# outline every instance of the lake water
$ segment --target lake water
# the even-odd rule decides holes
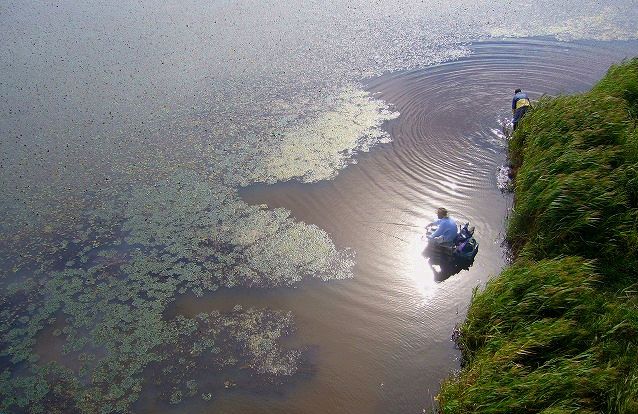
[[[430,1],[407,5],[400,2],[313,2],[193,1],[172,5],[150,2],[8,4],[0,15],[6,34],[0,57],[3,76],[0,84],[2,145],[1,162],[2,351],[0,355],[3,409],[20,412],[27,406],[65,411],[206,412],[378,413],[430,410],[441,380],[460,366],[459,354],[449,336],[462,320],[473,291],[505,265],[502,234],[511,197],[497,189],[497,170],[505,161],[506,140],[501,131],[510,116],[509,101],[516,86],[536,97],[587,90],[614,62],[638,54],[636,11],[631,2],[544,2],[529,4],[457,2],[453,5]],[[453,217],[476,226],[481,249],[472,268],[442,276],[423,254],[422,227],[433,219],[438,206],[447,206]]]

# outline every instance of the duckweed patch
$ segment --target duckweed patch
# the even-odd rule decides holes
[[[5,279],[0,320],[2,371],[0,390],[1,411],[26,410],[33,412],[125,412],[139,398],[149,369],[157,373],[152,377],[170,391],[160,396],[170,403],[177,404],[184,399],[200,395],[212,400],[224,382],[223,372],[250,371],[251,384],[281,384],[296,373],[302,357],[302,350],[282,348],[278,340],[294,330],[291,313],[264,309],[236,309],[226,314],[213,312],[189,318],[178,316],[166,321],[165,310],[177,295],[191,291],[196,294],[234,286],[257,287],[290,286],[308,277],[327,279],[351,277],[353,255],[346,250],[338,250],[325,232],[314,226],[294,221],[284,209],[269,210],[259,206],[249,206],[240,200],[233,189],[212,185],[210,180],[193,171],[183,170],[154,184],[133,189],[127,198],[117,197],[85,213],[86,226],[73,229],[67,239],[56,239],[53,259],[43,253],[25,260],[23,272],[30,273],[17,284]],[[51,334],[61,341],[64,357],[43,363],[35,349],[43,349],[41,332],[49,326],[54,327]],[[195,378],[203,374],[218,375],[217,386],[208,384],[203,389]],[[233,382],[241,389],[240,378]]]
[[[296,179],[309,181],[331,177],[351,161],[351,155],[385,139],[376,125],[391,116],[383,105],[359,93],[328,101],[341,88],[373,75],[449,61],[469,54],[468,41],[484,38],[500,19],[506,35],[523,26],[526,34],[556,34],[554,26],[571,19],[570,30],[588,29],[585,34],[608,34],[607,23],[612,22],[620,37],[636,31],[631,6],[605,10],[606,19],[587,19],[598,14],[596,7],[567,8],[557,2],[544,4],[545,9],[500,7],[468,1],[462,11],[456,4],[430,3],[383,2],[374,7],[352,7],[351,2],[333,2],[327,7],[292,7],[286,3],[209,2],[167,10],[126,1],[113,5],[84,3],[12,2],[2,9],[6,43],[13,45],[0,51],[3,78],[0,94],[3,103],[2,130],[0,221],[0,410],[39,412],[126,412],[138,397],[146,370],[174,367],[170,359],[182,360],[179,383],[168,382],[164,399],[177,404],[187,398],[216,399],[200,378],[189,378],[196,355],[173,350],[186,343],[190,332],[203,358],[218,351],[223,369],[256,372],[258,378],[287,378],[297,355],[277,347],[277,337],[291,323],[286,315],[258,309],[268,346],[237,336],[230,329],[210,333],[215,346],[202,342],[191,326],[209,326],[198,319],[162,319],[164,308],[182,292],[200,293],[231,286],[283,286],[297,283],[307,277],[338,278],[350,276],[352,264],[349,252],[336,249],[322,230],[292,221],[284,210],[268,211],[243,205],[231,188],[257,181]],[[48,327],[61,346],[64,358],[46,358],[34,350],[47,349]],[[234,314],[208,317],[216,324],[237,324],[246,309]],[[257,352],[275,365],[251,365],[250,352]],[[229,388],[246,386],[241,380],[228,377]],[[327,105],[335,110],[323,117]]]
[[[240,307],[227,314],[222,314],[218,312],[202,313],[191,319],[179,317],[174,322],[180,326],[180,334],[173,343],[163,345],[163,355],[171,355],[166,360],[172,363],[152,366],[146,376],[153,378],[156,384],[169,387],[163,397],[172,402],[175,394],[185,397],[192,397],[200,393],[204,399],[210,400],[220,391],[231,388],[254,389],[266,389],[280,385],[297,372],[302,356],[301,350],[284,350],[276,343],[281,337],[291,334],[294,329],[292,314],[288,312],[266,310],[244,309]],[[209,373],[223,373],[223,376],[211,377]],[[200,382],[192,378],[201,378]]]
[[[386,103],[372,98],[364,91],[348,88],[337,97],[326,103],[326,107],[331,109],[310,120],[289,126],[277,137],[277,144],[271,153],[259,159],[253,180],[271,183],[296,179],[305,182],[311,182],[334,178],[338,171],[354,161],[352,157],[356,152],[365,152],[378,143],[390,142],[389,134],[379,128],[382,123],[398,117],[398,113],[390,110]]]
[[[213,188],[194,173],[183,172],[169,180],[134,192],[123,228],[127,235],[125,239],[130,246],[144,246],[145,259],[158,267],[170,262],[172,275],[185,282],[180,288],[182,294],[188,288],[199,294],[204,290],[215,290],[221,286],[228,287],[238,286],[257,287],[290,286],[306,277],[319,277],[326,280],[351,277],[352,255],[347,251],[338,251],[326,233],[317,227],[294,221],[284,209],[267,210],[259,206],[250,206],[237,198],[236,191],[228,188]]]

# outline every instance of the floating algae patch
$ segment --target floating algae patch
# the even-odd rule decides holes
[[[237,305],[231,313],[220,313],[216,311],[200,314],[192,318],[178,317],[175,322],[179,332],[175,342],[166,345],[163,349],[164,353],[171,356],[167,364],[156,364],[150,367],[146,374],[159,388],[158,392],[165,400],[175,405],[183,398],[197,395],[206,400],[224,389],[235,388],[259,390],[279,385],[297,372],[302,356],[299,350],[282,349],[277,342],[282,336],[290,335],[294,328],[292,313],[268,310],[244,309]],[[225,374],[222,376],[210,376],[211,372]]]
[[[629,3],[617,2],[608,2],[611,4],[602,4],[595,2],[568,1],[555,9],[556,3],[541,4],[537,2],[515,7],[505,6],[498,11],[502,14],[496,19],[492,20],[485,30],[491,37],[524,37],[551,36],[562,41],[569,41],[589,39],[606,41],[635,39],[638,35],[636,28],[636,10]]]
[[[211,179],[195,172],[183,170],[152,185],[143,186],[85,213],[85,226],[69,232],[69,240],[58,240],[51,259],[34,257],[28,274],[18,283],[3,282],[0,317],[1,352],[0,410],[111,412],[126,412],[139,397],[150,371],[163,398],[172,404],[199,394],[212,398],[230,376],[235,387],[258,390],[264,384],[280,384],[295,374],[303,355],[299,349],[282,349],[278,338],[293,332],[292,314],[273,310],[237,308],[226,314],[215,312],[189,317],[166,318],[166,309],[178,294],[192,291],[197,295],[223,287],[243,286],[250,287],[290,286],[308,277],[327,279],[351,277],[353,262],[350,251],[337,249],[326,233],[314,226],[294,221],[286,210],[249,206],[238,198],[235,190],[213,183]],[[52,334],[59,357],[45,354]]]
[[[162,320],[162,312],[171,295],[171,284],[139,280],[119,281],[93,270],[57,272],[44,288],[44,294],[49,298],[46,305],[36,310],[28,326],[8,332],[7,343],[16,363],[25,358],[33,364],[27,373],[17,365],[4,370],[2,380],[2,410],[8,410],[27,407],[34,412],[53,411],[73,407],[83,412],[124,412],[140,395],[148,367],[162,373],[152,377],[173,391],[162,396],[174,403],[177,390],[187,397],[192,386],[191,379],[199,372],[217,380],[207,384],[206,392],[215,393],[224,380],[223,372],[237,367],[249,371],[263,383],[281,382],[295,373],[301,354],[299,350],[284,350],[277,343],[280,337],[292,331],[291,313],[266,310],[237,309],[227,314],[214,313],[198,315],[191,319],[179,316],[171,321]],[[60,310],[66,325],[57,335],[67,338],[64,353],[76,355],[80,369],[74,369],[55,363],[40,366],[29,349],[34,339],[26,337],[39,329]],[[63,376],[67,383],[60,383],[58,376]],[[239,388],[243,384],[236,378],[235,382]],[[22,371],[18,376],[13,369]],[[51,369],[58,375],[52,376]]]
[[[357,152],[369,151],[374,144],[390,142],[390,136],[379,127],[385,122],[398,117],[398,113],[390,110],[387,104],[380,100],[374,99],[366,92],[352,88],[346,88],[341,94],[328,100],[325,105],[329,110],[286,127],[277,137],[277,141],[273,143],[271,152],[258,161],[252,177],[253,181],[271,183],[296,179],[306,183],[334,178],[339,170],[354,162],[353,157]]]
[[[252,287],[290,286],[306,277],[319,277],[325,280],[350,278],[353,261],[350,251],[338,251],[326,233],[317,227],[294,221],[284,209],[268,210],[260,206],[250,206],[239,199],[235,190],[222,186],[214,187],[199,174],[183,171],[164,182],[135,191],[129,205],[128,217],[124,225],[127,244],[144,246],[145,259],[160,266],[170,263],[170,270],[184,282],[180,290],[191,289],[197,294],[205,290],[215,290],[219,287],[247,286]]]

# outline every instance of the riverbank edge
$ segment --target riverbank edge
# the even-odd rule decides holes
[[[515,176],[514,205],[508,221],[506,238],[512,250],[513,262],[480,291],[476,289],[457,341],[462,353],[462,369],[444,381],[437,399],[440,413],[636,413],[638,409],[638,189],[638,57],[611,67],[606,75],[587,93],[541,99],[523,121],[509,143],[509,154]]]

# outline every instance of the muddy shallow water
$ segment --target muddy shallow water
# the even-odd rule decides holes
[[[510,197],[499,192],[495,173],[505,161],[505,138],[500,130],[508,118],[512,88],[521,87],[534,97],[588,89],[613,61],[638,54],[636,41],[610,40],[635,38],[635,10],[576,1],[573,10],[547,2],[511,11],[507,3],[442,5],[432,0],[408,7],[404,2],[387,1],[371,9],[366,2],[191,2],[175,6],[150,2],[52,3],[10,3],[0,16],[9,46],[0,50],[2,111],[0,261],[1,407],[21,413],[28,406],[45,410],[100,412],[420,412],[431,407],[441,379],[460,365],[450,336],[455,324],[461,321],[473,290],[503,267],[502,232]],[[423,254],[422,227],[433,218],[435,208],[444,205],[456,219],[475,224],[481,251],[470,270],[442,276]],[[520,35],[545,37],[500,39]]]
[[[505,139],[501,127],[508,122],[511,88],[519,86],[533,95],[569,93],[588,89],[606,70],[610,64],[638,51],[636,42],[601,43],[597,42],[559,43],[548,38],[478,43],[472,46],[473,56],[427,69],[384,76],[369,82],[366,86],[402,114],[386,126],[393,140],[360,157],[334,180],[315,184],[286,183],[245,188],[239,193],[246,202],[290,209],[294,217],[325,229],[338,246],[351,246],[356,253],[355,279],[324,284],[311,283],[292,290],[277,290],[265,292],[228,291],[206,300],[181,299],[175,304],[180,313],[191,314],[239,303],[249,306],[270,306],[294,311],[298,329],[291,344],[312,346],[313,373],[279,396],[248,396],[240,393],[221,396],[219,404],[223,412],[349,412],[353,413],[418,412],[431,407],[441,379],[459,367],[459,354],[450,338],[455,325],[462,321],[474,287],[482,285],[505,264],[502,236],[511,196],[500,192],[496,181],[499,166],[505,164]],[[446,206],[459,222],[470,221],[475,227],[481,249],[472,268],[441,280],[423,254],[422,227],[433,219],[437,206]]]

